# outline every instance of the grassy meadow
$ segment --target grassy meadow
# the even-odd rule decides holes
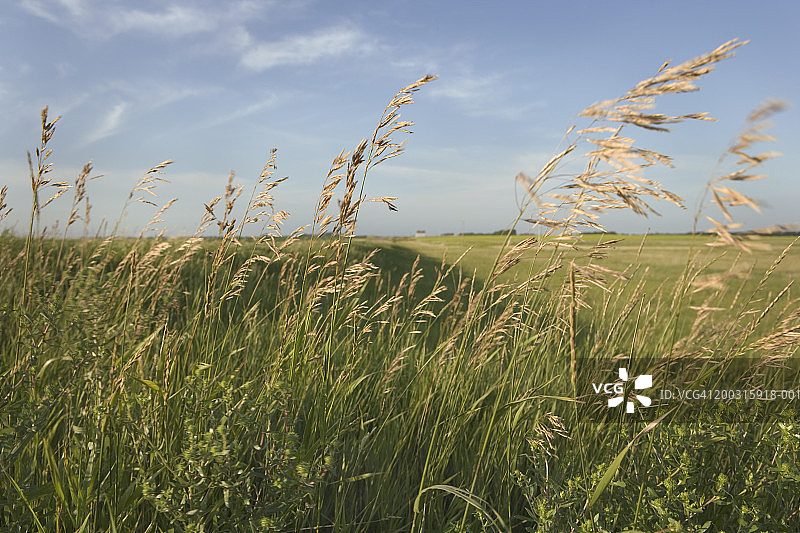
[[[613,381],[617,366],[682,360],[700,371],[683,377],[692,388],[710,387],[724,372],[726,387],[762,387],[766,368],[798,356],[800,308],[794,287],[800,256],[792,237],[740,235],[725,214],[750,200],[734,188],[749,175],[738,171],[709,181],[716,233],[691,236],[621,236],[599,233],[596,215],[609,208],[646,212],[650,201],[682,201],[638,171],[669,159],[634,145],[626,132],[704,117],[700,114],[672,117],[645,112],[659,94],[693,91],[693,82],[740,45],[734,41],[688,63],[662,69],[617,100],[583,111],[590,122],[534,177],[517,177],[530,197],[517,220],[534,221],[539,234],[410,238],[354,237],[370,168],[400,154],[409,124],[398,113],[432,77],[426,77],[400,91],[388,104],[373,134],[351,151],[337,156],[323,182],[312,226],[286,236],[273,153],[252,193],[229,182],[221,196],[206,203],[198,233],[192,238],[144,237],[168,206],[153,206],[153,220],[138,237],[71,238],[69,231],[88,221],[87,166],[72,184],[51,181],[49,160],[55,123],[42,111],[42,141],[31,157],[32,198],[29,224],[28,235],[1,234],[0,247],[0,531],[538,531],[800,531],[800,429],[794,404],[757,418],[743,402],[722,402],[702,408],[652,406],[654,417],[608,410],[605,419],[591,418],[585,406],[597,400],[586,383]],[[586,166],[555,197],[543,195],[563,158],[590,139]],[[129,202],[144,201],[169,171],[167,161],[148,170],[130,193]],[[55,194],[73,198],[60,228],[44,228],[39,215]],[[731,155],[751,154],[748,138],[740,136]],[[750,362],[735,375],[731,361]],[[753,116],[754,128],[771,109]],[[667,371],[652,367],[656,382]],[[0,217],[8,215],[2,191]],[[391,196],[373,199],[393,207]]]
[[[665,281],[677,279],[690,263],[707,265],[703,272],[707,275],[724,275],[730,279],[754,282],[752,272],[764,272],[795,238],[791,236],[763,236],[751,242],[755,248],[749,253],[733,248],[714,248],[706,246],[714,240],[710,235],[642,235],[586,234],[582,240],[589,246],[613,240],[613,252],[603,259],[603,265],[618,271],[646,270],[647,283],[655,287]],[[454,235],[456,236],[373,238],[367,240],[366,247],[390,249],[394,246],[405,248],[437,264],[444,260],[453,262],[466,252],[459,264],[464,271],[482,280],[488,275],[504,244],[505,237],[494,235]],[[791,248],[779,274],[767,281],[767,287],[780,289],[791,280],[800,278],[800,250]],[[503,277],[508,280],[535,273],[538,266],[551,260],[548,254],[529,252],[514,271]],[[518,244],[530,235],[511,236],[510,245]]]

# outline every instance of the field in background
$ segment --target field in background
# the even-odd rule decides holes
[[[732,279],[752,279],[751,269],[756,272],[765,270],[786,247],[794,241],[794,237],[763,236],[758,241],[758,246],[748,253],[733,249],[708,247],[714,238],[708,235],[628,235],[606,234],[599,235],[589,234],[582,237],[587,246],[606,241],[620,241],[613,245],[613,250],[603,262],[604,266],[623,271],[634,265],[639,269],[648,269],[647,275],[649,280],[656,284],[670,277],[676,279],[690,261],[709,263],[708,272],[721,274],[730,271]],[[504,237],[496,235],[474,235],[468,236],[365,238],[366,246],[385,247],[389,244],[406,248],[424,256],[434,262],[440,262],[443,257],[450,261],[454,261],[467,252],[460,264],[465,272],[475,272],[477,277],[486,278],[504,243]],[[781,269],[779,277],[772,280],[776,287],[800,276],[800,249],[793,248]],[[526,267],[536,270],[536,262],[544,263],[550,258],[528,253],[519,268],[524,274]],[[515,244],[530,236],[519,235],[511,237],[511,244]]]
[[[704,271],[693,281],[694,305],[706,298],[702,288],[715,287],[725,292],[725,301],[729,304],[737,292],[755,289],[761,275],[796,238],[789,236],[763,236],[754,241],[752,250],[748,252],[730,248],[707,246],[715,241],[711,235],[646,235],[588,234],[582,236],[582,242],[588,246],[616,240],[599,263],[613,270],[625,273],[629,280],[644,280],[644,287],[654,296],[657,291],[669,291],[680,278],[689,265],[702,266]],[[431,267],[442,262],[453,263],[465,253],[459,264],[464,273],[479,280],[485,280],[503,247],[505,237],[496,235],[420,237],[365,238],[357,241],[365,250],[371,247],[383,249],[386,265],[407,263],[416,254],[421,255]],[[800,279],[800,247],[790,247],[787,257],[764,284],[767,298],[774,297],[792,281]],[[501,281],[509,282],[533,275],[553,259],[553,250],[526,253],[514,270],[500,277]],[[520,243],[530,235],[511,236],[510,245]],[[578,255],[564,251],[565,262]]]

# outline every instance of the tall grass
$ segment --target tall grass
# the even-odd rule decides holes
[[[639,127],[657,131],[686,119],[709,120],[704,114],[668,116],[648,111],[660,94],[685,92],[742,43],[731,42],[704,56],[675,67],[667,66],[620,98],[595,105],[582,112],[593,124],[567,135],[567,146],[534,178],[518,176],[529,196],[517,219],[536,222],[542,233],[512,245],[511,231],[486,277],[471,279],[454,263],[407,258],[407,272],[392,270],[404,258],[398,250],[372,250],[353,238],[370,169],[401,153],[411,122],[400,120],[400,111],[433,76],[427,76],[399,91],[385,109],[374,132],[352,151],[336,155],[322,186],[312,225],[281,237],[287,215],[274,204],[276,151],[271,154],[238,220],[235,216],[243,191],[230,177],[223,193],[206,204],[203,219],[192,239],[144,238],[172,202],[160,207],[137,238],[108,237],[70,241],[66,230],[90,214],[85,185],[93,169],[87,164],[73,185],[48,180],[54,122],[42,111],[42,139],[31,161],[32,205],[28,235],[0,237],[0,370],[0,528],[5,531],[615,531],[631,528],[656,531],[795,531],[799,526],[798,425],[792,411],[756,423],[714,421],[711,413],[680,419],[673,409],[649,422],[623,416],[602,423],[585,415],[581,373],[601,383],[620,360],[702,360],[705,384],[735,358],[749,358],[758,366],[797,354],[800,311],[789,287],[773,295],[764,286],[790,252],[788,248],[747,293],[722,277],[711,278],[692,250],[682,275],[652,291],[642,270],[603,267],[603,258],[613,251],[613,238],[589,244],[581,232],[601,227],[598,215],[606,209],[627,208],[641,214],[651,211],[649,200],[683,201],[639,171],[671,160],[665,155],[638,147],[622,131]],[[75,195],[65,229],[57,235],[39,224],[40,209],[71,189]],[[127,200],[149,203],[170,160],[148,169]],[[744,179],[742,173],[712,180],[708,188],[720,209],[753,201],[718,183]],[[565,181],[557,169],[583,143],[593,144],[584,169]],[[745,245],[729,226],[716,223],[721,238]],[[740,141],[730,151],[752,163],[766,159],[747,155]],[[562,182],[556,194],[542,195],[556,179]],[[6,216],[5,187],[0,194],[0,217]],[[372,199],[394,209],[393,196]],[[201,238],[216,226],[217,239]]]

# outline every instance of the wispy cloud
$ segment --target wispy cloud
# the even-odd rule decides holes
[[[60,0],[55,2],[42,0],[23,0],[21,4],[22,8],[34,15],[57,25],[63,25],[66,20],[72,21],[82,18],[83,14],[83,7],[82,2],[78,2],[65,0]]]
[[[277,42],[259,43],[247,48],[243,53],[240,62],[243,66],[249,69],[259,71],[282,65],[301,64],[308,64],[326,57],[333,57],[355,52],[369,50],[370,46],[363,33],[357,30],[348,28],[332,28],[308,35],[303,35],[286,38]]]
[[[161,8],[148,10],[140,8],[125,7],[102,0],[23,0],[22,6],[28,13],[70,30],[79,35],[102,39],[107,39],[126,32],[142,32],[174,37],[215,31],[223,27],[250,19],[262,11],[266,5],[245,1],[221,3],[217,5],[199,4],[192,2],[172,2]]]
[[[431,89],[431,94],[435,96],[456,100],[463,103],[472,104],[482,101],[485,101],[495,93],[499,83],[499,75],[493,75],[491,76],[481,76],[469,77],[465,76],[440,79],[439,84]]]
[[[547,105],[544,100],[535,100],[529,101],[522,105],[511,103],[519,100],[511,96],[509,88],[513,85],[502,74],[491,74],[489,75],[466,75],[452,76],[442,75],[437,85],[430,90],[432,96],[453,101],[470,115],[486,117],[493,117],[511,120],[525,119],[525,112],[537,108],[541,108]]]
[[[266,42],[251,34],[247,26],[263,17],[272,4],[268,2],[254,2],[246,0],[214,4],[191,2],[184,0],[170,2],[156,8],[129,7],[125,4],[113,3],[102,0],[23,0],[22,8],[29,13],[68,30],[82,37],[105,40],[127,33],[146,33],[171,38],[178,38],[193,35],[209,35],[212,41],[221,44],[224,51],[238,56],[239,65],[256,72],[282,65],[309,64],[323,59],[372,50],[375,46],[361,30],[348,26],[337,26]]]
[[[172,83],[127,83],[115,82],[109,89],[136,101],[138,106],[147,109],[153,109],[168,105],[189,98],[202,97],[216,92],[220,89],[208,85],[202,86],[183,86]]]
[[[199,125],[199,129],[215,127],[256,114],[260,112],[275,106],[279,100],[278,96],[273,94],[261,100],[242,107]]]
[[[191,6],[187,7],[183,6],[172,5],[161,11],[151,12],[140,10],[128,10],[123,12],[119,18],[115,19],[115,30],[119,33],[130,31],[142,31],[163,34],[169,33],[175,36],[212,31],[217,28],[217,20],[202,10]]]
[[[105,115],[97,129],[84,140],[85,144],[90,144],[111,136],[115,133],[123,121],[124,116],[131,105],[127,102],[120,102],[112,107]]]
[[[398,59],[390,61],[391,66],[396,69],[416,73],[423,72],[434,73],[439,70],[439,62],[433,59],[414,58],[416,59]]]
[[[160,108],[186,99],[207,96],[216,92],[216,88],[210,86],[200,87],[184,87],[174,84],[155,82],[129,82],[115,81],[96,86],[89,90],[61,95],[51,102],[51,110],[55,113],[66,116],[77,110],[77,115],[94,114],[103,108],[102,117],[93,133],[84,138],[83,143],[88,144],[113,135],[121,123],[123,116],[127,118]]]

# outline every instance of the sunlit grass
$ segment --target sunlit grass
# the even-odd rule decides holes
[[[664,411],[652,422],[614,412],[604,422],[590,418],[586,406],[594,400],[578,378],[604,383],[620,364],[647,363],[667,356],[676,362],[703,361],[707,376],[682,376],[693,386],[706,386],[733,360],[749,360],[757,370],[797,355],[800,315],[792,283],[797,278],[798,254],[787,237],[763,238],[764,250],[719,224],[716,235],[730,246],[710,249],[708,236],[622,236],[585,233],[597,226],[592,214],[607,208],[648,209],[643,199],[681,202],[658,184],[635,179],[637,171],[666,156],[639,149],[603,121],[654,127],[703,116],[666,117],[644,113],[651,96],[683,90],[738,45],[731,43],[638,85],[626,97],[584,112],[597,123],[578,135],[612,134],[558,198],[540,196],[568,147],[533,178],[519,177],[530,197],[517,219],[535,225],[542,235],[433,237],[420,239],[353,238],[369,168],[403,152],[399,137],[410,131],[398,112],[432,76],[402,89],[387,106],[374,133],[352,151],[335,157],[317,202],[312,227],[282,235],[286,215],[274,203],[276,152],[272,152],[254,191],[243,191],[230,179],[222,194],[206,204],[204,221],[193,239],[125,237],[67,240],[67,229],[88,217],[85,167],[72,188],[75,195],[61,239],[41,228],[39,213],[50,197],[68,193],[70,184],[51,182],[48,158],[55,121],[42,114],[43,137],[31,161],[32,203],[27,236],[0,235],[0,529],[10,531],[448,531],[797,530],[800,481],[796,412],[789,409],[758,421],[736,419],[736,408]],[[128,198],[148,203],[170,162],[149,169]],[[615,164],[637,155],[645,160],[621,173]],[[724,209],[739,200],[731,190],[715,199]],[[743,384],[745,376],[728,371],[727,386]],[[159,207],[145,230],[153,230],[166,206]],[[393,209],[392,196],[373,199]]]

